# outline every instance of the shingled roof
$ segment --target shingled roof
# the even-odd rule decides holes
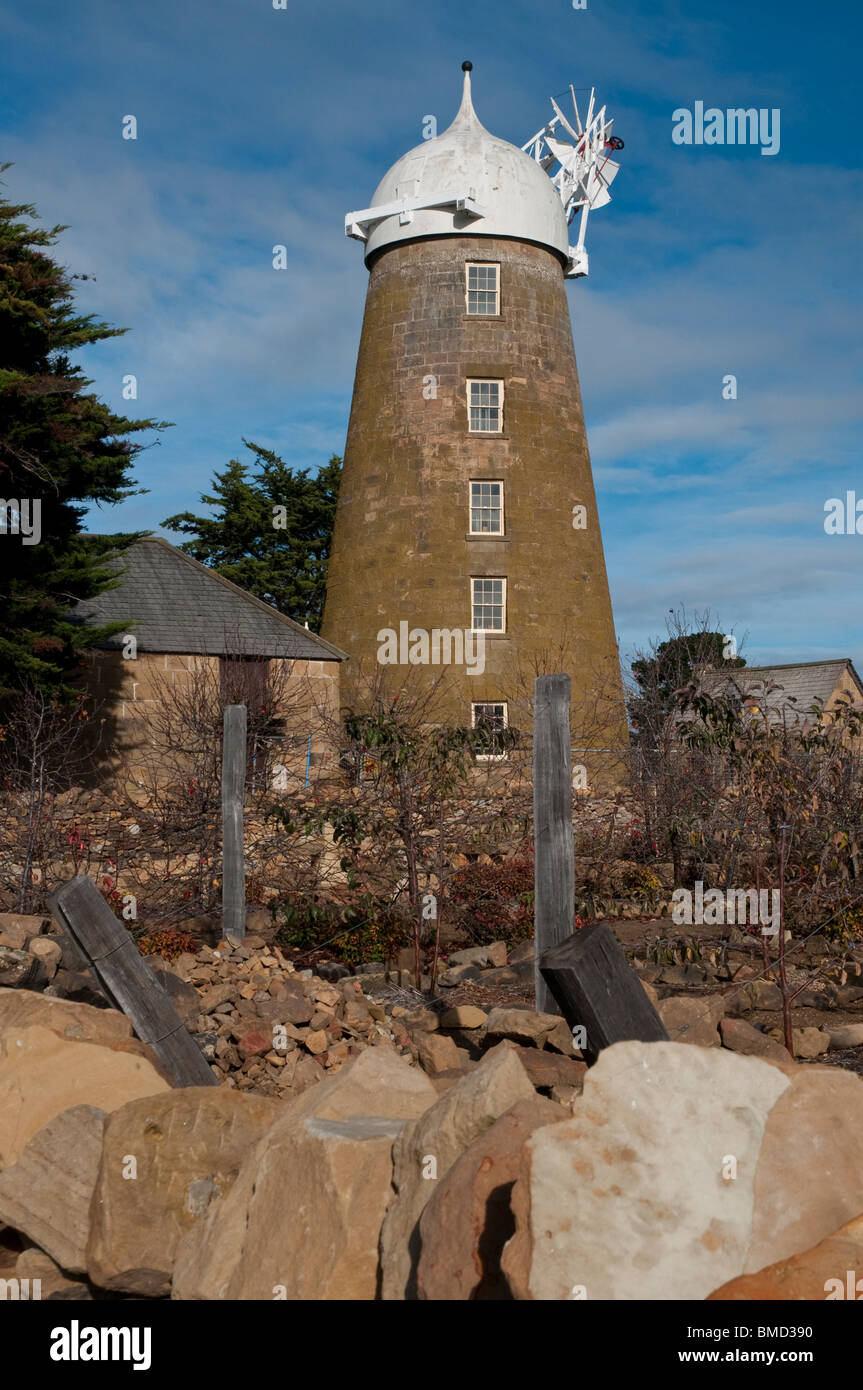
[[[95,627],[122,621],[135,636],[140,651],[197,655],[235,656],[342,661],[348,655],[159,537],[151,536],[134,543],[107,564],[120,578],[119,585],[92,598],[78,602],[71,611],[72,619]],[[103,643],[105,648],[120,649],[124,641],[121,633]]]
[[[785,706],[802,715],[809,711],[815,703],[824,708],[836,691],[845,670],[849,672],[858,692],[856,703],[863,703],[863,683],[849,658],[820,662],[805,662],[771,666],[753,667],[748,666],[731,671],[704,671],[700,674],[699,683],[703,689],[718,693],[721,688],[736,685],[744,695],[757,693],[753,688],[768,682],[780,688],[770,691],[766,697],[771,709],[778,710]]]

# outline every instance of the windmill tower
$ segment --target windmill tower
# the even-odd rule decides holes
[[[574,715],[584,723],[601,698],[608,710],[590,745],[622,748],[625,732],[617,652],[564,281],[588,273],[584,234],[590,207],[601,206],[618,166],[609,157],[622,143],[612,139],[604,108],[595,116],[593,96],[583,124],[574,97],[571,121],[555,103],[554,119],[521,150],[485,131],[472,108],[470,64],[465,62],[463,102],[449,129],[405,154],[382,179],[369,208],[347,215],[346,234],[362,241],[370,274],[337,514],[322,635],[352,658],[344,673],[347,704],[376,667],[388,667],[394,689],[418,665],[439,681],[445,723],[530,728],[527,693],[542,670],[563,670],[572,677]],[[580,215],[577,245],[569,247],[569,220]]]

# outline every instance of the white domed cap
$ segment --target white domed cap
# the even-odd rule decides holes
[[[379,184],[369,209],[359,215],[367,224],[366,260],[386,246],[429,236],[462,235],[515,238],[544,245],[568,261],[569,241],[566,216],[557,190],[539,164],[515,146],[490,134],[480,123],[472,106],[469,65],[465,65],[464,90],[461,106],[451,126],[438,137],[421,143],[396,162]],[[400,214],[397,209],[379,221],[373,218],[375,208],[411,200],[431,203],[470,197],[483,216],[457,209],[452,201],[447,206],[423,207]]]

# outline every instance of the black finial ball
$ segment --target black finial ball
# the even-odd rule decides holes
[[[472,62],[466,60],[462,64],[462,71],[466,72],[470,72],[472,70],[473,66]]]

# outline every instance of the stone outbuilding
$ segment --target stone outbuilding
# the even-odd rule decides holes
[[[789,727],[811,728],[814,722],[812,711],[815,706],[826,713],[846,701],[863,712],[863,683],[850,658],[837,658],[829,661],[802,662],[764,666],[747,666],[731,672],[703,671],[698,681],[703,689],[715,695],[722,693],[740,701],[743,707],[754,714],[766,709],[772,724],[784,720]]]
[[[72,619],[96,627],[122,622],[123,630],[89,653],[84,676],[85,687],[93,698],[95,722],[101,724],[100,757],[117,768],[142,765],[162,743],[180,746],[228,703],[248,704],[252,758],[263,759],[274,786],[287,789],[314,777],[325,763],[339,706],[340,669],[345,653],[162,539],[152,535],[133,544],[108,563],[117,576],[114,586],[74,606]],[[165,767],[167,777],[176,769]]]

